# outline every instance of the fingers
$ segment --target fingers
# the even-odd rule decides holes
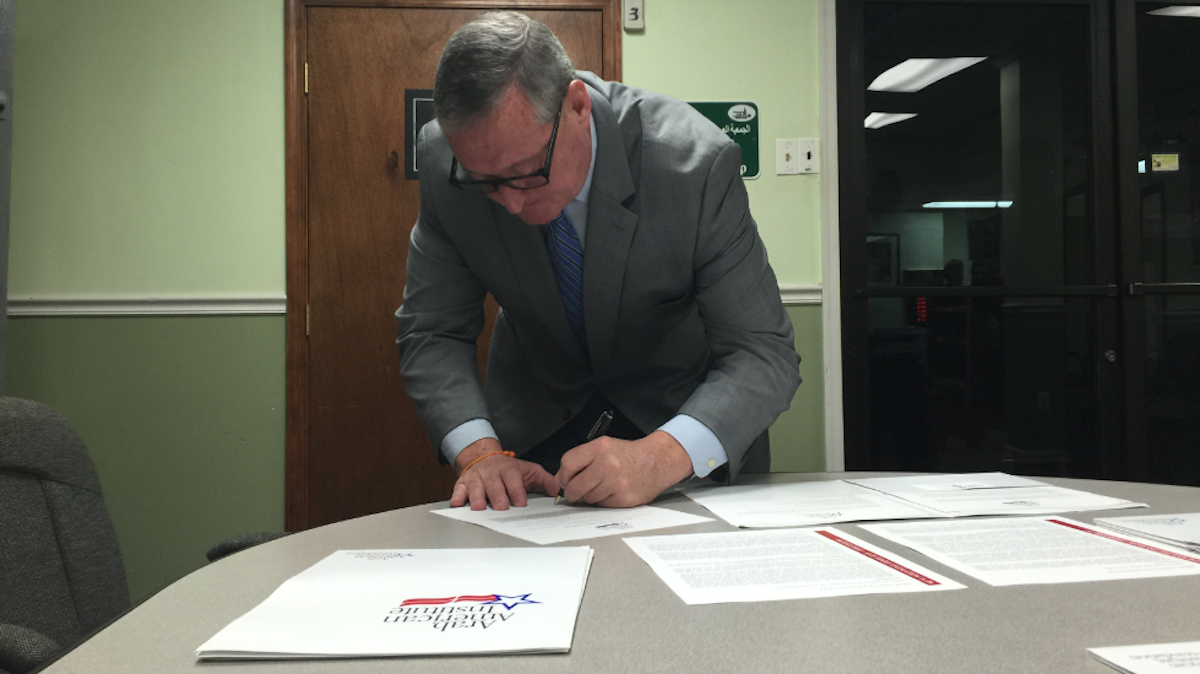
[[[595,503],[611,494],[614,489],[614,483],[617,476],[593,463],[589,464],[589,468],[576,474],[575,478],[570,481],[565,488],[565,495],[569,501],[574,502],[581,500],[590,503]]]
[[[557,479],[540,465],[532,462],[524,462],[522,466],[523,472],[523,485],[527,491],[533,488],[537,488],[547,495],[557,496],[560,489]]]
[[[579,501],[583,495],[595,487],[599,478],[598,474],[592,475],[590,480],[586,481],[581,480],[581,475],[591,464],[596,454],[591,442],[565,452],[560,461],[560,469],[554,477],[555,485],[554,489],[561,490],[565,498],[570,502]]]
[[[532,483],[531,481],[530,486],[538,486],[547,496],[557,496],[562,488],[557,478],[542,468],[541,473]]]
[[[469,502],[472,510],[482,510],[487,508],[487,502],[483,481],[476,475],[465,475],[460,477],[454,486],[450,503],[450,507],[461,507]]]
[[[486,509],[488,504],[487,492],[488,493],[486,480],[480,474],[468,475],[464,474],[464,476],[460,476],[459,482],[456,486],[456,491],[460,486],[464,487],[467,493],[471,509],[477,511]],[[507,507],[507,503],[505,503],[504,508],[496,508],[503,509]]]
[[[527,503],[526,488],[522,473],[519,469],[503,470],[500,475],[503,488],[505,492],[505,497],[513,506],[524,507]],[[492,501],[495,508],[495,505],[496,501]]]
[[[528,504],[527,489],[531,487],[553,488],[554,478],[539,465],[503,456],[490,456],[475,464],[461,474],[453,489],[450,503],[451,507],[460,507],[469,503],[472,510],[484,510],[490,504],[493,509],[503,511],[512,506],[522,507]]]
[[[566,452],[561,461],[557,481],[569,503],[582,500],[589,503],[596,503],[611,495],[618,487],[623,478],[623,472],[619,461],[614,453],[614,442],[606,436]]]
[[[502,475],[496,474],[490,476],[483,481],[484,487],[483,491],[486,493],[486,500],[481,498],[480,507],[477,508],[473,498],[472,501],[472,510],[483,510],[489,501],[494,509],[500,511],[507,510],[510,504],[509,496]]]
[[[597,441],[578,446],[564,453],[560,461],[560,468],[556,476],[559,486],[565,489],[574,477],[589,466],[597,454],[594,445]]]
[[[628,492],[615,492],[597,500],[589,502],[602,507],[613,508],[627,508],[634,507],[648,503],[653,499],[652,497],[648,500],[641,499]]]
[[[691,460],[681,445],[667,433],[657,431],[646,438],[631,441],[608,437],[602,437],[573,449],[563,455],[557,479],[569,501],[583,501],[609,507],[630,507],[650,503],[665,489],[685,478],[691,473]]]
[[[610,502],[615,498],[619,491],[611,481],[603,481],[585,493],[580,499],[591,504],[609,507],[606,501]]]
[[[454,486],[450,503],[450,507],[462,507],[467,501],[468,495],[468,491],[466,487],[460,480]]]
[[[538,464],[512,458],[483,446],[477,448],[476,457],[461,464],[467,466],[453,489],[450,506],[460,507],[469,503],[472,510],[485,510],[489,505],[500,512],[511,506],[523,507],[528,504],[527,490],[537,488],[549,495],[557,495],[561,489],[569,502],[583,501],[607,507],[630,507],[649,503],[667,487],[684,478],[673,473],[690,473],[691,465],[686,453],[668,434],[660,432],[636,441],[602,437],[573,449],[563,455],[559,472],[553,476]],[[655,459],[664,448],[676,452],[681,460],[679,470],[662,470],[666,464]]]

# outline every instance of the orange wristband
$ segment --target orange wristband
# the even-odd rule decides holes
[[[482,460],[494,455],[502,454],[511,458],[515,458],[515,453],[511,451],[492,451],[494,452],[487,453],[478,457],[466,465],[459,474],[460,476],[466,473],[469,469]]]

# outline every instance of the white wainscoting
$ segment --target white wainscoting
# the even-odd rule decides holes
[[[283,315],[286,309],[286,296],[216,295],[202,296],[182,295],[160,296],[135,296],[131,295],[93,296],[78,295],[49,297],[8,297],[8,315],[16,317],[25,316],[192,316],[215,315]],[[822,288],[815,285],[787,285],[780,288],[782,303],[787,306],[818,305],[822,304]]]
[[[93,296],[78,295],[50,297],[8,297],[8,316],[186,316],[221,315],[284,315],[286,308],[286,297],[282,295],[257,296],[249,295],[173,295],[155,296],[115,295]]]

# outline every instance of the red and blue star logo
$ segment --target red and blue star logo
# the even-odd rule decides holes
[[[519,605],[526,604],[540,604],[541,602],[529,599],[531,592],[519,595],[501,595],[497,594],[479,595],[465,595],[437,598],[421,598],[407,599],[402,602],[400,606],[435,605],[441,605],[464,602],[476,602],[482,605],[501,605],[510,610]]]

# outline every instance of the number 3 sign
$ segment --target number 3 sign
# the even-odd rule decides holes
[[[644,18],[644,9],[643,0],[623,0],[624,10],[624,29],[627,31],[639,31],[644,30],[645,25]]]

